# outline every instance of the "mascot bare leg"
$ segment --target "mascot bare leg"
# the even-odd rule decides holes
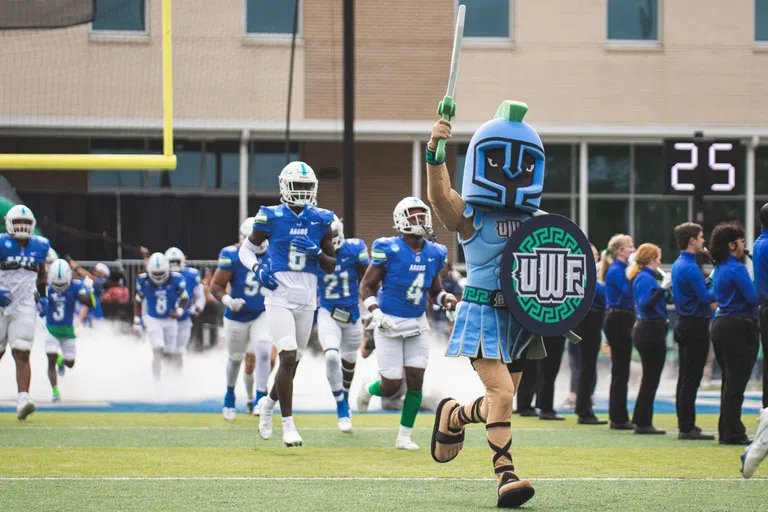
[[[434,125],[427,149],[428,195],[437,216],[448,229],[458,233],[468,265],[467,286],[459,308],[447,355],[469,357],[486,390],[484,395],[463,406],[451,398],[444,399],[437,409],[431,447],[432,457],[438,462],[448,462],[457,456],[463,445],[465,424],[484,422],[494,470],[498,478],[497,507],[518,507],[535,495],[531,481],[520,479],[516,474],[511,455],[511,422],[513,397],[519,384],[524,359],[545,357],[540,337],[533,336],[520,327],[507,310],[501,307],[499,273],[501,254],[511,233],[537,210],[544,176],[544,154],[540,139],[533,128],[521,121],[528,107],[518,102],[504,102],[493,119],[480,127],[470,142],[464,173],[463,197],[451,188],[449,174],[444,162],[436,159],[437,142],[450,138],[450,123],[443,118]]]

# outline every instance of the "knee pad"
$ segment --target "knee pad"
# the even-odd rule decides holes
[[[275,341],[275,343],[278,349],[278,352],[289,351],[298,351],[298,346],[296,338],[291,336],[287,336]]]
[[[228,355],[231,360],[239,363],[243,361],[245,357],[245,352],[243,351],[236,351],[230,350]]]

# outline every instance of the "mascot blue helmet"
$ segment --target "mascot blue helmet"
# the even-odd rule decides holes
[[[539,136],[533,128],[522,120],[528,109],[524,102],[504,101],[498,109],[493,119],[483,124],[474,134],[469,144],[465,162],[462,190],[462,197],[468,205],[490,208],[510,210],[535,211],[539,209],[543,186],[545,170],[545,155],[543,145]]]

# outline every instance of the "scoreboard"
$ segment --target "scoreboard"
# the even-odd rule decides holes
[[[743,150],[741,141],[737,139],[689,138],[664,139],[665,194],[698,196],[709,195],[737,195],[742,187],[740,182],[743,178]]]

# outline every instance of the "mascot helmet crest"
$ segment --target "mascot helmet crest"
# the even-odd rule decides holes
[[[483,124],[474,134],[469,144],[465,162],[462,189],[462,197],[466,203],[475,206],[528,211],[535,211],[539,209],[543,186],[545,170],[545,155],[543,145],[539,136],[533,128],[522,120],[528,109],[524,102],[504,101],[498,109],[493,119]]]

